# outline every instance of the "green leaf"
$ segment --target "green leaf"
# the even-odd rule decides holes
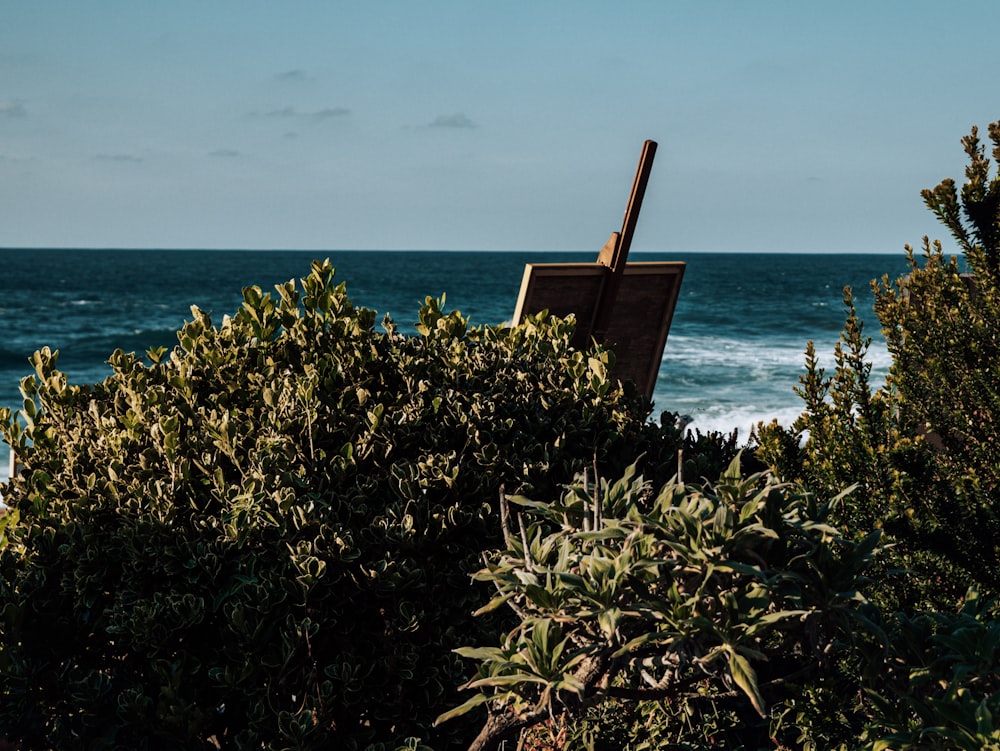
[[[812,611],[804,610],[786,610],[769,613],[761,616],[757,619],[757,623],[768,625],[772,625],[786,619],[808,615]]]
[[[616,607],[612,607],[598,613],[598,623],[602,631],[609,640],[614,637],[622,617],[622,611]]]
[[[759,691],[756,674],[748,660],[730,647],[729,667],[732,678],[739,688],[747,695],[756,711],[763,717],[765,716],[763,699]]]
[[[549,685],[550,681],[548,678],[532,673],[527,670],[517,670],[512,673],[485,677],[473,680],[466,684],[464,688],[475,689],[486,687],[517,686],[523,684],[534,684]],[[513,668],[513,663],[509,666]]]
[[[478,609],[474,613],[475,616],[479,616],[496,610],[501,607],[515,597],[516,597],[516,593],[508,593],[493,598],[484,606]]]
[[[547,590],[541,586],[528,583],[524,589],[524,596],[539,609],[550,611],[556,609],[558,604],[556,598]]]
[[[462,704],[439,715],[434,721],[434,727],[465,714],[476,707],[489,701],[492,697],[485,694],[477,694]]]
[[[619,658],[624,656],[631,652],[637,651],[643,646],[660,642],[668,642],[676,640],[680,638],[678,634],[672,631],[651,631],[634,638],[629,641],[611,655],[614,658]]]
[[[460,647],[451,651],[465,658],[483,661],[505,661],[507,657],[506,653],[501,649],[496,647]]]

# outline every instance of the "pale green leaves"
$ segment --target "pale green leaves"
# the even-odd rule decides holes
[[[615,483],[578,478],[557,501],[547,503],[516,497],[508,499],[524,510],[507,538],[509,547],[476,575],[495,584],[498,594],[480,613],[509,605],[522,620],[500,648],[464,648],[458,653],[479,663],[480,677],[466,685],[489,699],[473,698],[441,719],[467,712],[488,700],[495,711],[525,712],[547,707],[570,712],[623,695],[684,701],[729,696],[735,688],[758,716],[767,713],[768,683],[783,677],[774,673],[772,659],[794,648],[800,670],[822,661],[834,642],[818,643],[815,634],[826,633],[829,640],[864,601],[858,593],[858,578],[873,556],[877,535],[857,545],[845,541],[827,517],[831,502],[822,504],[796,487],[784,484],[767,475],[742,476],[738,457],[716,483],[693,487],[673,480],[654,494],[633,466]]]
[[[477,660],[480,664],[479,677],[467,683],[463,688],[476,689],[481,692],[458,707],[439,716],[435,725],[465,713],[488,700],[519,707],[552,708],[563,695],[570,694],[577,699],[582,698],[585,687],[573,673],[587,657],[587,650],[573,650],[570,639],[554,621],[544,618],[532,619],[500,648],[459,648],[454,651],[467,659]]]
[[[729,670],[734,683],[747,695],[755,710],[764,717],[764,701],[758,685],[756,673],[748,660],[735,649],[729,648]]]

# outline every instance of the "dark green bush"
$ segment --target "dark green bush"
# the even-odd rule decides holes
[[[996,601],[983,600],[972,590],[955,613],[921,612],[912,615],[896,614],[889,625],[889,648],[884,671],[867,693],[874,706],[873,719],[866,733],[870,740],[863,746],[868,751],[921,751],[925,749],[945,749],[959,751],[978,751],[1000,747],[1000,673],[996,670],[1000,656],[1000,610]]]
[[[609,377],[611,353],[570,349],[571,322],[537,316],[518,328],[474,327],[430,297],[419,315],[419,336],[402,336],[387,319],[385,333],[374,330],[374,312],[353,306],[328,263],[315,263],[300,292],[292,282],[277,287],[277,298],[248,287],[242,309],[216,326],[197,308],[172,352],[149,351],[150,364],[120,350],[111,356],[112,376],[95,385],[69,385],[48,350],[34,355],[35,375],[24,380],[23,425],[11,414],[0,415],[4,435],[23,463],[23,473],[3,490],[12,511],[0,557],[0,736],[21,741],[23,749],[388,748],[418,736],[444,750],[469,734],[462,722],[431,731],[433,717],[454,703],[469,668],[450,651],[460,644],[494,637],[499,623],[470,616],[484,594],[470,579],[483,551],[501,544],[494,512],[500,490],[550,494],[583,466],[622,467],[644,450],[653,466],[675,466],[681,437],[668,418],[662,427],[646,422],[649,401]]]

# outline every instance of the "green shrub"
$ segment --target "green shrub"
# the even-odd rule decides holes
[[[842,707],[856,723],[835,729],[841,741],[863,727],[852,703],[860,701],[860,686],[841,670],[850,642],[880,633],[859,590],[879,536],[875,532],[859,543],[847,540],[827,520],[842,495],[824,501],[766,475],[741,476],[738,458],[718,482],[695,486],[672,480],[656,491],[630,468],[618,482],[577,480],[559,499],[541,502],[510,498],[520,508],[515,521],[505,521],[506,551],[490,559],[476,578],[494,583],[497,596],[478,612],[487,614],[509,606],[520,622],[495,645],[463,648],[458,653],[479,663],[478,676],[466,685],[478,693],[440,719],[464,715],[485,704],[490,710],[473,750],[484,751],[536,724],[547,723],[542,732],[574,740],[570,747],[629,749],[757,748],[804,738],[823,718],[793,717],[794,702],[808,694],[816,703],[813,716]],[[817,747],[832,748],[827,737]]]
[[[95,385],[69,385],[47,349],[34,354],[35,375],[23,380],[24,413],[0,415],[3,432],[23,463],[23,473],[3,490],[12,512],[0,556],[0,733],[30,749],[393,748],[404,741],[447,749],[469,735],[467,723],[431,730],[433,718],[456,701],[469,667],[450,651],[460,644],[494,638],[503,620],[471,618],[484,593],[468,576],[481,564],[481,553],[502,543],[494,514],[500,490],[550,495],[584,465],[619,470],[645,450],[651,468],[674,466],[681,438],[669,418],[660,427],[647,422],[648,400],[609,377],[612,354],[571,350],[572,322],[538,316],[516,328],[469,328],[467,320],[431,298],[420,312],[419,336],[402,336],[387,319],[385,333],[374,330],[374,314],[351,303],[329,264],[316,262],[299,291],[293,281],[277,287],[277,298],[248,287],[242,309],[217,325],[195,308],[173,352],[149,351],[150,363],[118,350],[111,357],[112,376]]]
[[[1000,176],[989,177],[991,164],[975,128],[962,142],[970,163],[960,193],[951,179],[921,193],[926,204],[953,234],[962,249],[967,271],[945,256],[940,245],[925,238],[920,256],[907,245],[910,273],[900,280],[874,282],[875,310],[893,360],[885,388],[874,388],[869,381],[868,340],[847,291],[848,317],[832,375],[819,369],[810,343],[801,390],[807,409],[789,431],[773,425],[759,429],[760,457],[790,478],[798,478],[817,491],[857,482],[862,486],[840,520],[859,534],[881,526],[892,544],[884,566],[882,601],[889,609],[927,607],[949,611],[972,584],[988,592],[1000,592],[1000,506],[1000,266]],[[993,157],[1000,162],[1000,124],[989,125]]]
[[[896,614],[889,626],[889,649],[884,672],[867,693],[875,708],[864,748],[868,751],[918,751],[931,748],[965,751],[1000,748],[1000,676],[996,669],[1000,655],[1000,611],[996,601],[985,601],[971,590],[956,613],[923,612],[912,615]]]

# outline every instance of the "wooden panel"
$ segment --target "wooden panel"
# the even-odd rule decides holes
[[[590,345],[595,313],[607,278],[610,273],[608,267],[595,263],[564,263],[560,264],[526,264],[513,321],[514,325],[521,323],[526,316],[546,310],[557,317],[565,317],[571,314],[576,315],[577,325],[572,344],[575,348],[583,349]]]
[[[626,264],[607,331],[605,342],[614,350],[616,357],[615,375],[620,378],[633,380],[645,394],[652,396],[667,336],[676,304],[685,266],[683,262],[647,262]],[[581,263],[577,264],[530,264],[526,266],[513,322],[516,326],[526,315],[546,310],[561,317],[574,313],[578,323],[572,346],[582,349],[590,345],[598,303],[611,270],[600,264]]]
[[[513,320],[515,325],[521,323],[526,315],[546,310],[561,317],[574,314],[578,324],[571,344],[578,349],[586,349],[594,339],[611,347],[616,356],[615,375],[624,380],[631,380],[650,397],[653,393],[685,266],[682,262],[626,263],[657,146],[655,142],[647,140],[644,144],[621,230],[613,233],[599,254],[597,263],[553,264],[528,264],[525,270]]]
[[[625,268],[605,342],[616,353],[615,375],[623,380],[632,380],[648,396],[652,397],[677,300],[685,267],[683,262],[647,263],[628,263]]]

